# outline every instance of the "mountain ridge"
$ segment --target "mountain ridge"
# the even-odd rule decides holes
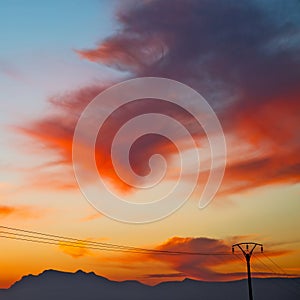
[[[235,300],[248,299],[248,292],[247,281],[244,279],[235,281],[219,282],[214,282],[200,281],[193,279],[187,278],[181,281],[168,281],[162,282],[154,286],[147,285],[135,280],[115,281],[108,279],[93,272],[85,272],[79,269],[75,273],[49,269],[37,275],[30,274],[23,277],[9,288],[0,290],[0,298],[6,300],[17,300],[21,299],[40,300],[80,299],[91,300],[115,300],[119,299],[126,300],[148,300],[153,299],[157,300],[168,299],[178,300],[185,299],[194,300],[203,299],[207,300],[226,299]],[[276,300],[298,300],[300,296],[300,278],[253,278],[253,291],[255,300],[269,299]]]

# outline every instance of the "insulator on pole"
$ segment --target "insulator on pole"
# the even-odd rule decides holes
[[[261,246],[261,253],[263,253],[263,246]]]
[[[234,253],[234,247],[232,247],[232,253]]]

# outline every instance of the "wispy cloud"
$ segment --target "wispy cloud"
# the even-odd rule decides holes
[[[9,205],[0,205],[0,218],[2,219],[7,218],[28,219],[35,219],[44,216],[45,212],[45,211],[42,210],[35,207],[18,205],[13,205],[15,206]]]
[[[3,60],[0,60],[0,74],[2,74],[12,79],[16,80],[20,80],[24,81],[24,77],[22,73],[11,63],[9,63]]]
[[[85,222],[94,220],[99,218],[103,216],[100,212],[95,212],[97,213],[93,213],[86,216],[80,219],[80,221]]]

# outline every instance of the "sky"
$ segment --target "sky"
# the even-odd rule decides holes
[[[174,251],[230,251],[233,243],[252,240],[264,244],[265,249],[287,274],[300,276],[299,194],[300,162],[299,116],[300,108],[300,2],[296,0],[246,1],[176,0],[120,1],[110,0],[68,1],[1,0],[0,7],[0,211],[1,225],[96,241]],[[223,129],[227,147],[227,163],[224,177],[216,197],[206,208],[199,209],[196,195],[190,198],[180,209],[159,221],[142,224],[129,224],[109,218],[95,209],[80,192],[72,167],[72,142],[76,124],[85,107],[101,92],[117,83],[138,77],[163,77],[186,84],[202,95],[216,112]],[[185,257],[167,258],[130,254],[103,252],[59,246],[40,245],[0,238],[1,253],[0,264],[0,287],[8,287],[25,274],[38,274],[46,269],[91,271],[115,280],[135,279],[150,284],[166,280],[181,280],[186,277],[201,280],[230,280],[244,277],[245,266],[230,256],[222,258]],[[169,115],[188,128],[194,138],[201,141],[199,148],[205,149],[203,130],[194,124],[191,116],[179,108],[145,99],[141,103],[119,108],[100,132],[103,141],[96,141],[95,150],[98,170],[117,194],[133,202],[150,201],[155,193],[148,189],[142,194],[132,186],[121,180],[114,168],[110,150],[112,140],[118,129],[134,116],[151,111]],[[173,142],[158,135],[150,134],[136,141],[131,148],[130,162],[134,171],[142,177],[149,171],[148,159],[155,153],[160,153],[166,160],[169,169],[162,183],[161,193],[175,182],[177,169],[173,161],[178,151]],[[182,188],[189,184],[197,169],[191,162],[188,173],[180,179]],[[270,276],[258,259],[252,262],[259,276]],[[116,164],[130,177],[123,160],[119,157]],[[130,138],[126,136],[117,144],[122,150]],[[87,184],[91,184],[88,167],[81,165],[85,172]],[[207,176],[204,170],[199,177],[199,186]],[[156,122],[157,129],[167,125],[163,122]],[[175,133],[175,143],[181,139]]]

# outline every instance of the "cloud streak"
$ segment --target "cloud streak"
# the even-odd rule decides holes
[[[6,218],[10,217],[9,218],[32,219],[41,217],[42,214],[43,216],[43,213],[37,209],[29,206],[18,206],[4,205],[0,205],[0,218],[2,219]]]

